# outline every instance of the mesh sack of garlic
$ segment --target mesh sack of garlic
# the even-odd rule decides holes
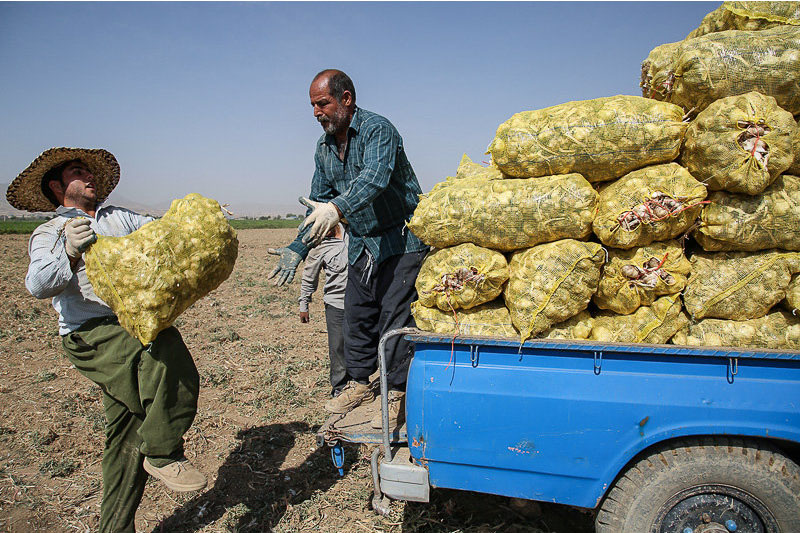
[[[767,29],[786,24],[800,25],[800,2],[794,1],[725,1],[722,6],[706,15],[698,27],[688,35],[687,39],[695,38],[710,33],[729,30],[741,30],[754,31]]]
[[[647,58],[642,62],[641,71],[640,85],[643,97],[655,99],[661,101],[665,100],[673,81],[671,77],[673,72],[673,64],[677,57],[681,42],[673,42],[660,45],[651,50]]]
[[[793,133],[792,138],[792,151],[794,155],[794,159],[792,164],[788,170],[788,173],[796,176],[800,176],[800,123],[798,123]]]
[[[791,280],[786,290],[786,298],[781,302],[782,306],[795,314],[800,313],[800,275],[794,275]]]
[[[573,339],[585,340],[589,338],[592,330],[594,320],[588,311],[581,311],[580,313],[562,322],[557,324],[536,336],[542,339]]]
[[[761,192],[792,164],[794,157],[791,144],[791,137],[796,128],[796,123],[791,113],[780,108],[774,98],[754,92],[720,99],[710,105],[692,121],[687,131],[681,155],[681,162],[696,180],[703,182],[711,191],[720,190],[753,195]]]
[[[519,335],[513,326],[508,310],[501,300],[495,300],[472,308],[455,311],[443,311],[437,308],[426,307],[418,301],[411,303],[411,310],[417,326],[420,330],[449,335],[501,337],[515,338]]]
[[[708,196],[709,204],[702,210],[699,227],[694,234],[695,240],[707,251],[756,251],[777,248],[785,250],[800,251],[800,177],[784,174],[776,179],[762,194],[754,196],[721,192],[713,192]]]
[[[488,149],[492,159],[505,174],[518,178],[536,177],[577,172],[591,182],[612,180],[630,171],[647,165],[671,161],[677,159],[686,126],[682,121],[684,112],[678,107],[638,96],[618,95],[590,100],[570,102],[538,110],[517,113],[498,127],[495,137]]]
[[[597,193],[579,173],[535,179],[486,180],[478,178],[462,178],[422,196],[412,218],[407,224],[409,229],[426,244],[439,248],[444,248],[470,242],[482,247],[506,251],[528,248],[537,244],[565,238],[581,239],[589,235],[597,201]]]
[[[593,231],[606,246],[625,249],[675,238],[687,230],[694,222],[701,210],[707,193],[705,186],[694,179],[686,169],[672,162],[648,167],[634,171],[614,182],[600,188],[597,214],[593,223]]]
[[[565,239],[513,253],[509,263],[509,280],[503,293],[506,304],[510,311],[513,324],[520,332],[522,342],[545,331],[553,326],[574,316],[586,308],[599,283],[601,270],[605,260],[605,251],[600,244],[569,239]]]
[[[609,249],[609,257],[600,280],[597,292],[592,299],[599,308],[625,315],[633,313],[638,307],[651,305],[657,297],[681,292],[686,285],[691,266],[684,254],[681,244],[676,241],[666,241],[627,250]]]
[[[449,176],[443,181],[435,184],[433,188],[429,194],[448,187],[456,181],[463,185],[466,181],[464,180],[470,180],[475,183],[479,183],[491,180],[504,179],[505,177],[499,169],[494,165],[485,166],[475,163],[465,154],[464,154],[460,163],[457,169],[456,176]]]
[[[732,30],[713,33],[681,42],[674,61],[668,73],[653,73],[653,78],[665,79],[663,93],[665,100],[691,110],[699,112],[718,99],[754,91],[774,97],[780,107],[796,115],[800,113],[800,27],[784,25],[761,31],[742,31]]]
[[[792,276],[800,271],[800,253],[770,251],[753,253],[737,252],[697,253],[691,257],[692,272],[683,295],[685,308],[695,320],[706,318],[720,318],[734,320],[745,320],[762,317],[776,304],[784,299]]]
[[[235,230],[230,226],[217,202],[194,193],[173,202],[164,216],[123,237],[98,236],[98,241],[84,254],[87,276],[96,294],[111,307],[123,328],[145,345],[153,341],[159,332],[171,325],[178,316],[192,304],[219,286],[232,272],[238,253],[238,242]]]
[[[777,349],[800,349],[800,318],[794,316],[790,313],[782,311],[775,311],[759,318],[739,321],[708,318],[690,324],[677,333],[672,339],[672,343],[678,345],[731,347]]]
[[[605,342],[665,344],[678,331],[686,326],[689,320],[682,308],[679,294],[662,297],[654,301],[652,305],[639,307],[632,315],[620,315],[608,312],[600,312],[594,318],[590,339]]]
[[[505,257],[502,253],[477,246],[469,242],[453,247],[436,250],[426,256],[416,280],[416,287],[420,304],[430,307],[437,307],[445,312],[457,309],[468,309],[495,299],[501,294],[503,285],[508,279],[508,265]]]

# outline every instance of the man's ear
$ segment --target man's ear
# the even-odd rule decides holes
[[[342,105],[346,107],[350,107],[353,103],[353,97],[351,92],[346,90],[345,90],[342,95],[341,100]]]
[[[63,183],[59,180],[52,180],[48,182],[48,186],[59,201],[62,199],[64,192],[64,188]]]

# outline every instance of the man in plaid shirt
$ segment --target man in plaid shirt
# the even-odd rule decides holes
[[[310,198],[301,200],[308,208],[307,217],[295,240],[286,247],[270,251],[281,258],[269,277],[277,277],[276,286],[292,281],[298,264],[343,217],[349,222],[348,282],[345,294],[345,359],[349,381],[341,394],[325,403],[326,411],[344,413],[375,396],[367,381],[377,368],[377,347],[380,337],[389,330],[414,325],[409,306],[416,297],[415,282],[423,259],[429,248],[404,226],[414,212],[421,189],[405,153],[401,136],[386,118],[356,106],[356,95],[353,83],[346,74],[329,68],[316,75],[310,87],[310,100],[314,114],[325,132],[317,144]],[[405,384],[412,345],[403,339],[395,338],[387,342],[386,349],[390,397],[390,425],[402,424]],[[379,414],[373,421],[373,427],[381,427]]]

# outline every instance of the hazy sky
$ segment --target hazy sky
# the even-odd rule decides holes
[[[0,2],[0,183],[8,183],[42,151],[53,146],[103,147],[113,152],[121,163],[122,178],[115,195],[153,206],[195,191],[245,211],[254,203],[281,213],[290,205],[295,213],[304,209],[294,200],[309,191],[315,143],[322,130],[312,116],[307,86],[318,71],[330,67],[343,69],[354,81],[360,106],[388,117],[403,135],[407,153],[424,191],[454,172],[463,153],[480,162],[497,126],[516,112],[570,101],[639,92],[640,63],[654,46],[683,39],[719,2],[387,2],[19,3]]]

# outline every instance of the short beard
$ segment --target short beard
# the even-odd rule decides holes
[[[333,117],[329,120],[321,120],[319,121],[326,134],[333,135],[346,129],[349,125],[347,114],[347,109],[343,107],[339,107]]]

